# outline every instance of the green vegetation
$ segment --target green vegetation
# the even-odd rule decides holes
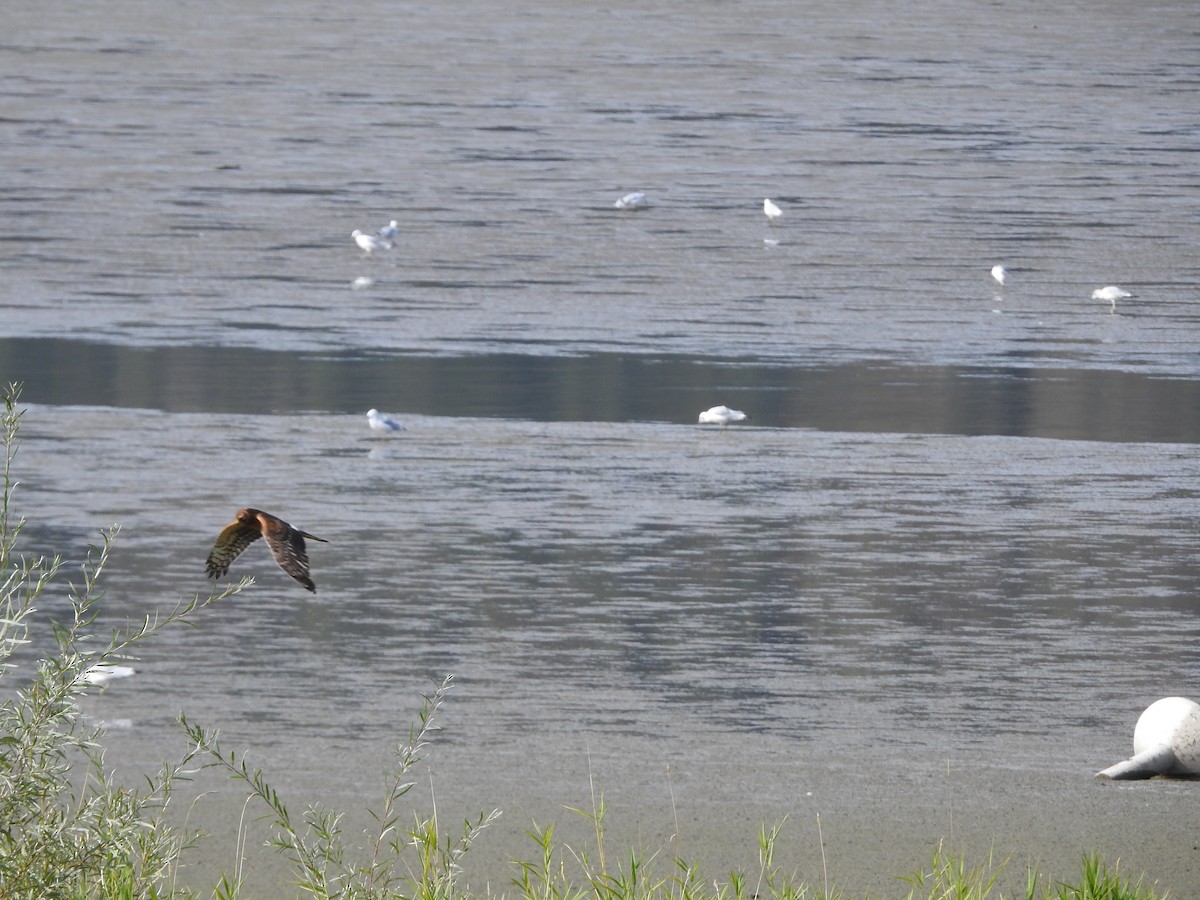
[[[102,734],[81,715],[78,697],[95,688],[84,675],[92,666],[128,660],[133,650],[168,626],[186,622],[249,585],[248,580],[130,624],[97,644],[94,626],[104,594],[98,585],[118,529],[108,529],[82,565],[81,583],[68,585],[66,602],[53,596],[61,574],[61,559],[31,558],[17,550],[23,521],[12,519],[9,506],[16,484],[10,471],[18,449],[17,387],[11,386],[3,398],[3,496],[0,500],[0,681],[5,699],[0,704],[0,891],[5,899],[125,900],[200,896],[179,883],[179,867],[203,836],[172,825],[178,785],[200,766],[216,766],[245,787],[250,802],[260,805],[276,831],[269,842],[291,864],[295,889],[302,896],[351,900],[472,900],[469,886],[460,883],[462,859],[480,833],[497,819],[497,811],[466,822],[455,838],[442,831],[436,817],[402,810],[402,801],[412,786],[407,774],[425,757],[451,677],[438,684],[395,753],[393,773],[363,845],[348,846],[341,828],[346,815],[313,805],[296,821],[261,771],[249,769],[237,754],[220,748],[217,734],[180,718],[185,750],[137,788],[121,786],[105,771]],[[828,883],[813,888],[786,874],[774,860],[780,826],[759,831],[757,870],[716,878],[674,856],[625,854],[617,864],[609,862],[604,829],[605,807],[601,796],[586,813],[595,830],[594,855],[558,844],[553,826],[528,831],[537,852],[533,860],[515,862],[508,896],[516,900],[828,900],[846,896]],[[897,894],[915,898],[1001,899],[1000,876],[1005,864],[972,866],[939,847],[928,865],[897,881]],[[1019,895],[1031,900],[1153,900],[1166,896],[1119,876],[1117,869],[1092,856],[1084,858],[1080,885],[1046,884],[1031,870]],[[244,889],[239,860],[233,876],[224,876],[205,896],[231,900]],[[15,689],[10,683],[22,653],[34,674]],[[34,628],[45,620],[50,632],[45,648],[33,653]],[[60,607],[53,615],[38,609],[42,602]]]
[[[913,886],[906,900],[983,900],[987,898],[1002,900],[1006,895],[999,890],[1000,877],[1008,860],[995,864],[993,859],[969,868],[961,856],[946,853],[940,845],[934,852],[928,868],[919,870],[901,880]],[[1142,878],[1135,882],[1120,878],[1116,865],[1110,868],[1095,855],[1087,855],[1083,861],[1083,879],[1077,887],[1060,882],[1040,889],[1038,873],[1029,869],[1021,896],[1029,900],[1159,900],[1168,896],[1143,885]]]
[[[243,584],[180,604],[169,612],[156,614],[113,634],[102,649],[88,650],[103,594],[97,586],[117,530],[101,533],[102,545],[92,549],[82,567],[82,582],[68,585],[66,610],[50,622],[52,650],[40,654],[33,679],[0,704],[0,881],[6,898],[168,896],[178,860],[196,838],[167,823],[175,789],[199,749],[188,749],[177,762],[167,763],[137,791],[115,784],[105,769],[101,733],[81,716],[77,698],[92,687],[84,676],[91,666],[126,659],[134,648],[173,623],[186,621],[206,607],[238,591]],[[63,602],[50,594],[60,575],[61,559],[28,558],[16,549],[23,523],[12,519],[9,505],[16,485],[11,475],[21,414],[16,409],[17,389],[11,386],[3,399],[3,496],[0,500],[0,678],[8,680],[16,667],[11,658],[30,641],[39,602]]]
[[[222,752],[215,733],[209,733],[181,718],[181,724],[195,746],[249,789],[250,796],[265,806],[277,832],[270,843],[290,861],[295,875],[295,884],[306,894],[320,898],[407,898],[433,900],[455,896],[459,862],[477,835],[500,815],[498,810],[467,824],[456,841],[441,834],[435,817],[418,818],[407,829],[402,826],[398,803],[414,784],[405,777],[422,758],[432,731],[436,728],[433,718],[453,680],[448,676],[425,704],[406,741],[395,749],[395,766],[381,809],[370,813],[377,826],[370,836],[365,858],[356,860],[342,838],[341,823],[346,815],[311,806],[297,825],[276,790],[271,787],[260,770],[251,770],[233,753]],[[219,898],[233,898],[241,887],[242,879],[225,877],[215,892]]]

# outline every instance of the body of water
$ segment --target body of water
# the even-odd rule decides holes
[[[70,3],[8,12],[0,52],[0,380],[25,382],[16,512],[26,517],[25,549],[79,559],[106,525],[122,526],[106,581],[106,626],[208,590],[202,564],[213,539],[240,506],[262,507],[331,542],[309,547],[318,594],[308,595],[253,546],[232,570],[258,580],[240,596],[146,646],[137,675],[86,701],[89,714],[111,722],[109,763],[133,774],[181,752],[180,710],[264,768],[298,811],[310,798],[362,809],[377,798],[389,751],[441,675],[457,676],[420,793],[450,822],[499,806],[505,815],[472,850],[471,885],[504,888],[510,858],[538,855],[523,830],[553,821],[585,847],[592,787],[605,793],[616,843],[675,848],[718,869],[756,866],[756,827],[785,818],[786,866],[819,883],[822,840],[839,884],[884,894],[943,837],[983,854],[993,845],[1069,877],[1084,851],[1099,850],[1186,893],[1200,880],[1194,783],[1100,784],[1091,775],[1129,754],[1137,714],[1161,695],[1196,696],[1200,402],[1199,34],[1192,5],[923,3],[732,2],[608,4],[329,4]],[[196,855],[201,876],[232,864],[240,801],[236,785],[200,782],[219,791],[192,814],[218,836]],[[364,257],[349,235],[399,220],[397,248]],[[698,412],[724,402],[753,416],[730,429],[697,427]],[[365,427],[370,406],[398,416],[408,430],[382,439]],[[1114,309],[1089,294],[1113,282],[1135,294]],[[286,876],[260,861],[257,888],[269,897]],[[621,212],[612,203],[632,189],[647,192],[648,208]],[[784,210],[768,225],[764,197]]]

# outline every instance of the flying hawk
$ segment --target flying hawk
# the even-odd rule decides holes
[[[206,561],[207,576],[215,579],[226,574],[233,561],[252,543],[260,537],[265,538],[275,560],[281,569],[311,592],[316,592],[315,585],[309,575],[309,563],[306,551],[305,538],[323,542],[329,541],[295,528],[278,517],[254,508],[238,510],[235,520],[221,531]]]

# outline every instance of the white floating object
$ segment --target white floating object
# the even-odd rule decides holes
[[[129,718],[118,718],[114,719],[101,720],[96,723],[98,727],[108,731],[115,730],[128,730],[133,728],[133,720]]]
[[[1106,302],[1110,302],[1114,311],[1117,299],[1131,298],[1132,294],[1115,285],[1110,285],[1094,290],[1091,295],[1091,299]]]
[[[1138,719],[1134,735],[1134,756],[1097,773],[1096,777],[1106,779],[1142,779],[1160,775],[1200,775],[1200,705],[1184,697],[1167,697],[1159,700],[1149,706]]]
[[[727,406],[722,405],[713,407],[700,413],[698,421],[699,424],[717,424],[723,427],[735,422],[741,422],[750,418],[747,414],[741,411],[728,408]]]
[[[80,680],[88,684],[104,687],[112,681],[134,675],[136,671],[133,667],[115,664],[101,663],[90,667],[80,675]]]
[[[369,254],[376,250],[390,250],[393,246],[391,242],[376,235],[366,234],[356,228],[351,234],[356,243],[364,252],[364,254]]]
[[[614,208],[622,210],[635,210],[645,208],[648,204],[645,192],[638,191],[626,194],[620,198],[614,203]]]
[[[357,276],[351,283],[352,289],[362,289],[370,287],[375,284],[375,279],[368,276]]]
[[[404,425],[392,418],[381,413],[375,409],[370,409],[367,414],[368,423],[370,428],[374,431],[381,433],[388,433],[406,430]]]
[[[1004,266],[998,264],[991,267],[991,275],[1000,285],[1004,285],[1008,273]]]
[[[398,224],[397,220],[391,220],[388,225],[381,227],[378,231],[378,236],[386,241],[394,241],[398,234]]]
[[[764,212],[768,219],[769,223],[772,223],[782,215],[782,211],[771,199],[767,198],[763,203]]]

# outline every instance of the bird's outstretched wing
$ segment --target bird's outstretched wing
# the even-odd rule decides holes
[[[315,585],[309,574],[309,563],[306,550],[305,537],[324,542],[326,540],[294,528],[286,522],[268,514],[259,512],[259,519],[262,524],[262,531],[275,560],[282,570],[311,592],[316,593]]]
[[[221,531],[206,562],[207,573],[212,579],[226,574],[231,564],[249,545],[260,537],[265,538],[276,562],[286,573],[310,591],[315,592],[315,585],[309,574],[309,566],[304,538],[327,542],[323,539],[293,527],[282,519],[257,509],[247,508],[238,511],[235,521]]]
[[[207,576],[215,579],[227,573],[231,564],[249,545],[262,535],[257,523],[249,523],[239,519],[224,528],[218,536],[206,561]]]

